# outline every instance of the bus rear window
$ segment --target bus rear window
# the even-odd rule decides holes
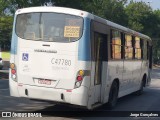
[[[78,40],[82,35],[83,18],[82,17],[65,14],[53,13],[44,13],[40,12],[42,13],[30,13],[20,14],[17,16],[16,25],[16,33],[18,36],[19,37],[28,40],[40,41],[55,42],[70,42]]]

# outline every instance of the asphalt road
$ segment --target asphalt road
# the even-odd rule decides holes
[[[86,111],[83,109],[76,108],[71,106],[61,105],[55,105],[50,103],[44,102],[39,102],[31,101],[25,98],[19,98],[11,97],[9,94],[8,78],[8,74],[7,71],[0,71],[0,112],[8,111],[12,111],[12,112],[16,111],[23,112],[27,111],[34,112],[42,112],[45,119],[49,119],[53,118],[57,120],[80,119],[106,119],[107,113],[110,113],[115,115],[120,114],[124,115],[122,114],[140,113],[151,112],[154,114],[156,114],[158,110],[160,114],[160,70],[160,69],[154,69],[152,73],[152,82],[150,86],[146,88],[145,89],[144,94],[140,95],[142,96],[137,96],[133,94],[129,95],[126,96],[119,99],[116,108],[111,111],[109,111],[105,105],[93,111]],[[150,120],[151,118],[131,118],[125,117],[121,118],[115,117],[110,117],[109,120],[123,120],[134,119],[138,120],[141,119],[147,120],[146,119]],[[159,113],[159,118],[152,118],[154,120],[160,120],[160,115]],[[1,74],[3,73],[1,72],[5,73],[7,74]],[[49,117],[46,116],[51,116]]]

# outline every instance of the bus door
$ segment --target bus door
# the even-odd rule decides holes
[[[107,77],[104,76],[107,74],[102,74],[103,71],[106,71],[106,67],[108,66],[104,66],[104,60],[108,59],[107,58],[107,35],[102,34],[98,33],[95,33],[94,36],[94,45],[95,61],[95,68],[92,69],[95,69],[94,80],[94,86],[95,88],[94,97],[95,95],[94,99],[94,103],[96,103],[102,101],[101,98],[104,96],[101,96],[101,95],[103,91],[102,87],[103,88],[104,88],[103,85],[104,82],[101,80],[103,80]]]

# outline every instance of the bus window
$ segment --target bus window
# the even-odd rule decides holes
[[[143,41],[143,59],[146,60],[147,60],[147,41],[145,41],[147,40]]]
[[[149,42],[147,40],[147,61],[149,58]]]
[[[144,59],[144,40],[142,39],[140,39],[140,43],[141,53],[141,59]]]
[[[17,16],[16,25],[16,34],[21,38],[28,40],[46,41],[53,42],[70,42],[78,40],[82,35],[83,18],[77,16],[57,13],[23,13],[25,14],[20,14]]]
[[[142,58],[141,47],[140,42],[140,38],[139,37],[135,37],[135,46],[134,44],[135,50],[135,59],[141,59]]]
[[[125,38],[125,59],[132,59],[133,57],[133,53],[132,40],[132,36],[131,35],[127,35],[126,33]]]
[[[111,37],[111,58],[114,59],[121,59],[122,54],[121,56],[122,47],[121,34],[119,31],[113,30],[111,32],[112,39]]]

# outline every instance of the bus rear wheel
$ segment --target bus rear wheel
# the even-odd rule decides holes
[[[118,98],[118,84],[115,80],[112,84],[109,95],[108,106],[109,109],[113,109],[116,105]]]
[[[136,95],[139,95],[137,96],[142,95],[144,90],[143,90],[145,82],[144,78],[143,76],[143,80],[141,82],[140,88],[137,92],[136,90]]]

